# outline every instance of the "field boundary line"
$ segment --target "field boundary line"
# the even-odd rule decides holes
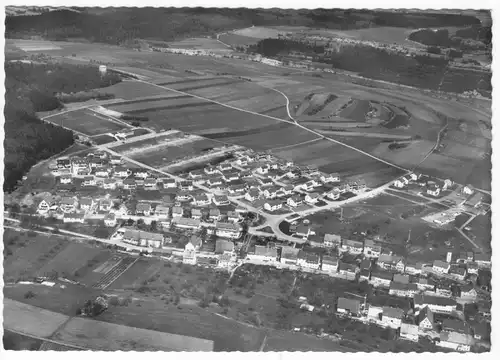
[[[110,282],[104,287],[100,288],[100,290],[105,290],[113,283],[119,278],[129,269],[138,261],[139,257],[135,257],[133,262],[128,265],[117,277]]]
[[[306,141],[299,143],[285,146],[273,148],[268,150],[268,151],[273,152],[277,150],[280,150],[288,148],[302,145],[314,142],[322,139],[320,138],[322,137],[318,137],[318,138],[312,140]]]
[[[309,132],[322,137],[326,140],[343,146],[351,149],[374,159],[378,161],[386,164],[395,168],[405,171],[410,171],[407,169],[379,158],[373,155],[363,151],[357,148],[344,143],[321,134],[314,130],[308,128],[298,123],[294,120],[293,123],[287,120],[282,119],[278,118],[268,115],[262,114],[248,110],[239,108],[213,100],[189,93],[164,86],[159,85],[143,80],[135,80],[141,82],[164,89],[170,91],[176,92],[180,94],[186,94],[199,99],[232,109],[251,114],[268,118],[272,120],[294,124],[298,127]]]

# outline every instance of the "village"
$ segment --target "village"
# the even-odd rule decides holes
[[[212,267],[232,273],[239,267],[247,263],[328,276],[355,283],[366,283],[390,297],[405,299],[412,304],[409,312],[397,307],[368,304],[366,299],[338,297],[336,313],[340,316],[397,330],[400,338],[415,341],[422,337],[432,339],[441,347],[467,352],[475,342],[484,340],[487,333],[486,323],[466,318],[464,307],[479,302],[482,316],[489,316],[488,302],[490,287],[477,287],[481,273],[490,269],[492,259],[480,252],[447,253],[446,261],[437,260],[429,264],[409,261],[387,249],[374,239],[353,240],[331,233],[319,238],[306,221],[300,222],[301,217],[342,201],[354,200],[370,191],[361,181],[342,181],[336,174],[325,174],[309,167],[299,166],[268,154],[244,150],[234,151],[230,159],[177,175],[167,175],[131,165],[124,158],[99,149],[80,156],[58,158],[49,167],[58,184],[53,194],[44,193],[34,209],[34,216],[61,222],[66,230],[80,231],[89,222],[98,222],[108,228],[109,238],[101,240],[123,250],[155,255],[186,264]],[[443,181],[419,174],[411,173],[390,183],[384,188],[393,191],[409,191],[431,200],[449,197],[455,200],[450,210],[458,214],[462,211],[481,211],[482,195],[470,186],[460,186],[448,180]],[[265,229],[270,218],[289,222],[289,235],[281,236]],[[307,311],[317,311],[302,298],[300,307]],[[446,223],[442,211],[429,222]],[[181,236],[188,241],[182,242],[174,241]],[[257,236],[257,243],[249,242]]]

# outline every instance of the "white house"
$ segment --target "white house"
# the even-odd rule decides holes
[[[320,195],[317,193],[310,193],[305,196],[305,201],[309,204],[316,204],[319,200]]]
[[[66,213],[65,215],[64,213],[63,222],[66,223],[84,223],[84,216],[83,214],[73,213]]]
[[[259,193],[258,189],[254,188],[250,188],[245,195],[245,199],[250,202],[252,202],[258,199],[259,197]]]
[[[472,185],[467,185],[462,188],[462,192],[467,195],[472,195],[474,192],[474,187],[473,189]]]
[[[112,213],[109,214],[108,213],[104,219],[104,224],[108,227],[112,227],[116,226],[117,222],[116,219],[116,215]]]
[[[440,340],[437,344],[438,346],[462,352],[469,352],[471,347],[474,342],[471,336],[467,334],[463,334],[456,332],[452,331],[450,332],[444,331],[440,333]]]
[[[216,232],[215,232],[217,236],[228,238],[235,239],[239,238],[241,234],[241,228],[239,225],[232,223],[227,223],[217,222],[216,225]]]
[[[111,178],[107,178],[109,179],[105,179],[103,183],[103,188],[106,189],[111,190],[116,189],[117,185],[116,180]]]
[[[276,211],[282,208],[283,206],[283,202],[278,200],[269,200],[264,203],[264,209],[271,212]]]
[[[185,264],[196,265],[197,261],[196,254],[196,250],[194,245],[190,242],[188,242],[185,246],[185,248],[183,254],[183,263]]]
[[[440,188],[436,185],[432,185],[427,188],[427,194],[428,194],[435,197],[439,196],[440,192]]]
[[[91,210],[94,205],[94,200],[91,198],[82,198],[80,202],[80,208],[83,210],[87,211]]]
[[[229,205],[229,200],[226,195],[215,195],[213,198],[213,200],[214,204],[218,206]]]
[[[335,201],[339,199],[340,197],[340,190],[338,189],[333,189],[332,191],[328,192],[329,193],[325,196],[329,199]]]
[[[419,338],[419,329],[417,325],[413,324],[406,323],[402,323],[401,325],[400,332],[400,338],[415,342],[418,342]]]
[[[385,325],[396,329],[401,327],[402,320],[404,313],[402,309],[390,307],[383,307],[382,319],[382,323]]]
[[[324,183],[340,182],[340,178],[339,175],[335,174],[323,174],[320,176],[320,180]]]
[[[273,262],[277,260],[277,249],[266,246],[263,246],[255,245],[255,249],[254,252],[248,253],[247,257],[251,260],[253,260],[265,262]]]
[[[303,202],[302,198],[297,194],[287,199],[287,204],[291,207],[296,207],[300,206]]]
[[[37,213],[40,214],[45,214],[49,212],[51,210],[56,210],[58,206],[56,202],[52,199],[43,199],[39,204],[37,208]]]
[[[60,177],[60,183],[63,184],[68,184],[72,183],[72,177],[69,175],[64,175]]]
[[[433,271],[438,272],[436,273],[446,274],[449,272],[450,268],[450,264],[446,262],[439,260],[435,260],[432,267]]]
[[[456,310],[457,305],[456,301],[445,297],[427,295],[417,294],[414,297],[414,303],[415,311],[428,307],[432,312],[443,313],[450,313]]]
[[[402,188],[406,185],[405,184],[402,180],[403,179],[399,178],[398,179],[394,181],[393,185],[397,188]]]

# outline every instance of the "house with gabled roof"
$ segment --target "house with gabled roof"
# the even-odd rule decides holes
[[[390,296],[391,295],[402,297],[413,297],[417,292],[418,294],[418,288],[416,284],[402,283],[394,281],[392,281],[390,285],[389,292]]]
[[[154,214],[159,217],[168,218],[170,213],[170,207],[163,205],[162,206],[161,204],[156,206]]]
[[[248,201],[252,202],[258,199],[260,194],[258,189],[256,188],[251,188],[246,192],[245,197],[245,199]]]
[[[175,199],[177,200],[175,201],[183,202],[188,201],[192,199],[192,195],[186,191],[179,191],[176,195]]]
[[[65,213],[72,213],[76,211],[76,206],[77,208],[78,203],[76,199],[72,197],[63,197],[60,202],[59,208]]]
[[[420,310],[420,311],[417,315],[416,319],[416,323],[418,324],[419,329],[424,330],[433,330],[434,328],[434,315],[433,313],[428,306],[427,306]]]
[[[137,184],[135,179],[131,178],[126,178],[128,179],[123,180],[123,189],[128,190],[133,190],[137,188]]]
[[[265,201],[264,205],[264,209],[271,212],[277,211],[283,207],[283,201],[279,200],[275,199],[277,200],[269,200]]]
[[[228,211],[227,216],[228,221],[233,222],[235,223],[240,221],[241,218],[239,213],[238,213],[234,211]]]
[[[457,351],[464,352],[469,352],[471,347],[475,343],[471,335],[458,333],[456,332],[452,332],[442,331],[440,334],[440,341],[436,343],[438,346],[443,347]]]
[[[65,213],[63,217],[63,222],[66,223],[81,223],[83,224],[85,220],[84,218],[84,214],[78,213]]]
[[[209,211],[209,219],[215,221],[217,221],[221,219],[221,213],[219,209],[217,208],[211,208]]]
[[[215,234],[220,237],[235,239],[239,238],[241,234],[241,226],[237,224],[231,223],[227,223],[218,221],[216,224]]]
[[[445,297],[426,295],[418,294],[414,294],[414,303],[415,311],[419,310],[427,306],[428,306],[431,311],[439,313],[450,313],[456,310],[457,305],[456,301]]]
[[[315,192],[314,193],[310,193],[306,194],[305,198],[305,202],[309,204],[316,204],[320,199],[320,194]]]
[[[321,261],[321,270],[331,273],[336,273],[338,268],[338,264],[339,260],[337,256],[335,256],[323,255]]]
[[[341,193],[339,189],[334,189],[332,190],[326,194],[326,197],[331,200],[335,201],[339,199]]]
[[[399,308],[389,307],[385,306],[384,308],[383,306],[382,320],[382,324],[389,327],[397,329],[401,327],[402,319],[404,314],[403,310]]]
[[[173,223],[176,228],[187,229],[197,230],[201,228],[201,224],[200,220],[190,218],[180,217],[174,217],[173,222]]]
[[[297,255],[297,265],[302,267],[311,269],[315,269],[315,270],[320,268],[320,258],[319,254],[311,252],[307,252],[303,250],[300,250]]]
[[[287,199],[287,205],[289,205],[291,207],[297,207],[303,204],[303,200],[299,194],[297,194],[292,196]]]
[[[51,197],[47,197],[47,198],[41,200],[39,204],[38,203],[37,212],[39,214],[46,214],[51,210],[56,210],[58,206],[58,204],[55,200],[55,199]]]
[[[204,172],[208,175],[214,175],[220,173],[220,170],[213,166],[208,166],[204,168]]]
[[[371,270],[369,269],[363,268],[365,269],[361,269],[359,273],[359,281],[367,281],[367,283],[370,279],[371,274]]]
[[[152,211],[152,208],[150,203],[146,203],[145,202],[141,203],[138,203],[136,207],[136,212],[135,210],[136,215],[141,216],[150,216]]]
[[[347,251],[348,253],[355,254],[359,254],[363,253],[363,250],[364,246],[363,241],[344,239],[342,239],[342,243],[341,247],[342,251]]]
[[[113,227],[116,226],[117,223],[116,216],[114,213],[110,213],[105,216],[104,221],[105,226],[109,227]]]
[[[337,174],[321,174],[320,179],[323,183],[327,183],[338,182],[340,181],[340,176]]]
[[[376,270],[378,271],[372,271],[370,281],[369,281],[373,286],[378,287],[380,286],[385,287],[390,287],[390,285],[393,279],[393,273],[386,271],[380,270]]]
[[[361,312],[361,303],[359,300],[343,298],[344,297],[339,297],[337,301],[337,313],[339,313],[349,315],[359,316]]]
[[[354,279],[359,270],[359,268],[354,264],[348,263],[341,261],[339,261],[338,268],[338,273],[345,276],[349,279]]]
[[[433,271],[438,272],[436,273],[446,274],[449,272],[450,268],[450,264],[444,261],[439,260],[435,260],[433,263],[433,268],[432,266]]]
[[[474,258],[475,262],[478,264],[479,268],[491,268],[491,257],[488,255],[483,253],[477,252],[479,253],[475,253]]]
[[[144,180],[144,184],[143,185],[145,190],[149,190],[152,191],[157,189],[157,180],[153,178],[148,178]]]
[[[116,179],[112,178],[108,178],[103,181],[103,188],[111,190],[116,189],[117,185]]]
[[[418,275],[422,273],[422,269],[423,263],[419,262],[416,262],[408,261],[405,267],[405,273],[412,275]]]
[[[402,324],[401,322],[400,334],[400,338],[415,342],[418,342],[419,338],[419,329],[417,325],[403,322]]]
[[[169,178],[167,178],[162,180],[163,186],[165,188],[175,188],[177,187],[177,183],[175,179]]]
[[[255,246],[254,250],[248,253],[247,256],[250,260],[253,260],[265,262],[273,262],[277,260],[277,249],[274,247],[255,245]]]
[[[213,198],[213,203],[218,206],[230,205],[229,204],[231,203],[226,195],[215,195]]]
[[[280,262],[284,264],[291,265],[295,265],[297,264],[297,260],[299,249],[289,246],[283,246],[281,250]]]
[[[211,199],[204,193],[196,195],[195,195],[193,199],[193,204],[197,206],[207,206],[211,204]]]
[[[465,280],[466,274],[467,276],[467,272],[466,268],[457,266],[450,266],[449,272],[450,276],[451,276],[461,281]]]
[[[183,216],[184,211],[182,207],[178,206],[174,206],[172,209],[172,217],[175,218],[179,218]]]
[[[377,258],[380,256],[382,248],[381,245],[370,239],[365,239],[364,243],[363,254],[367,257],[373,258]]]
[[[84,198],[82,198],[80,202],[80,208],[83,210],[87,211],[91,210],[91,209],[94,205],[94,201],[92,198],[86,197]]]
[[[473,301],[477,299],[478,294],[473,285],[469,283],[470,284],[461,285],[460,288],[460,299],[465,300]]]
[[[191,211],[191,218],[198,220],[201,220],[203,216],[203,212],[200,210],[202,209],[194,208]]]
[[[342,243],[342,239],[341,239],[340,235],[332,234],[325,234],[324,237],[324,243],[323,241],[324,247],[329,248],[340,247]]]

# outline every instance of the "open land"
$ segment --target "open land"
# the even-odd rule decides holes
[[[96,113],[86,109],[78,110],[53,116],[46,120],[57,125],[65,127],[90,136],[103,134],[111,132],[115,132],[126,128],[126,126],[107,118],[103,115]]]

